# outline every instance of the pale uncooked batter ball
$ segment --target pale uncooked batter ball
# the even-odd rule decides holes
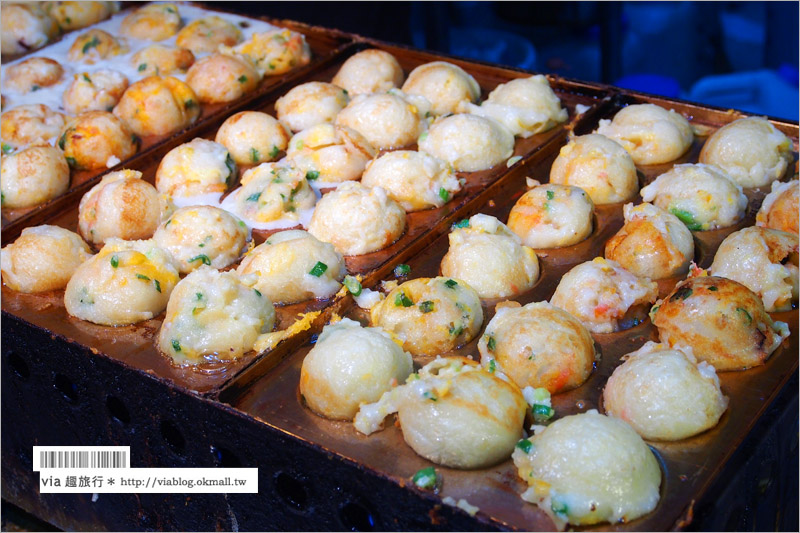
[[[171,292],[179,280],[178,272],[169,253],[155,245],[152,240],[138,241],[126,241],[118,239],[110,239],[99,253],[82,263],[77,269],[67,285],[64,298],[67,312],[74,317],[101,325],[118,326],[131,324],[153,318],[165,310]]]
[[[279,75],[308,64],[312,55],[310,47],[306,41],[304,35],[287,29],[278,28],[261,33],[256,33],[248,40],[234,47],[220,46],[219,50],[224,54],[235,55],[250,63],[261,76]]]
[[[106,111],[89,111],[81,114],[67,122],[58,140],[57,146],[62,149],[71,168],[85,170],[109,168],[131,157],[139,150],[140,141],[126,123],[114,114]]]
[[[378,401],[384,393],[396,386],[404,384],[413,369],[412,358],[381,328],[363,327],[357,322],[345,318],[338,322],[324,327],[314,346],[304,358],[301,369],[299,390],[307,406],[316,413],[327,418],[339,420],[353,420],[361,405]]]
[[[347,91],[331,83],[313,81],[295,86],[275,102],[275,108],[278,119],[288,125],[292,131],[297,132],[321,123],[333,123],[337,115],[349,102]]]
[[[40,48],[58,35],[58,27],[55,20],[46,13],[40,2],[30,2],[22,3],[2,2],[0,17],[2,21],[2,39],[0,43],[3,54],[12,55],[22,54],[32,50]]]
[[[447,162],[423,152],[399,150],[385,153],[376,159],[368,163],[361,180],[362,184],[371,187],[380,186],[408,212],[441,207],[461,190],[461,184],[452,166]]]
[[[200,114],[200,107],[197,102],[198,97],[189,85],[173,77],[150,76],[136,82],[129,86],[114,109],[114,114],[124,120],[133,132],[141,136],[164,135],[184,129],[196,121]]]
[[[289,230],[273,234],[266,241],[249,252],[242,261],[236,272],[243,276],[251,274],[257,277],[254,286],[274,302],[286,304],[317,298],[327,298],[339,291],[346,269],[343,257],[328,243],[322,242],[306,231],[298,230]]]
[[[652,511],[660,499],[661,472],[657,458],[639,435],[624,421],[602,415],[594,409],[557,420],[516,447],[512,456],[519,475],[530,487],[520,496],[524,500],[535,504],[552,519],[558,529],[564,529],[566,524],[589,525],[604,522],[612,523],[629,522]]]
[[[553,184],[535,185],[519,199],[509,213],[508,227],[522,239],[524,245],[539,249],[557,248],[576,244],[586,239],[592,233],[593,225],[594,205],[587,192],[579,187]]]
[[[765,198],[756,216],[756,225],[760,226],[798,234],[798,205],[800,205],[800,181],[796,179],[789,182],[772,182],[771,191]]]
[[[539,278],[539,267],[537,255],[532,248],[522,245],[521,239],[495,217],[483,214],[475,214],[467,221],[466,226],[462,223],[449,234],[449,248],[441,262],[441,275],[463,280],[476,291],[481,298],[506,298],[516,296],[530,290]]]
[[[402,87],[403,92],[422,96],[432,103],[432,112],[437,115],[449,113],[455,113],[462,102],[473,103],[480,99],[481,89],[476,80],[459,66],[441,61],[436,61],[421,65],[412,70]]]
[[[195,59],[194,54],[190,51],[184,48],[173,46],[169,46],[158,44],[153,44],[140,50],[131,57],[130,64],[143,76],[162,76],[177,73],[183,73],[194,63]]]
[[[346,90],[352,95],[377,92],[383,92],[400,87],[403,81],[403,70],[396,58],[388,52],[376,49],[369,49],[357,53],[346,60],[332,80],[332,83]]]
[[[66,119],[65,115],[55,111],[42,104],[33,104],[14,107],[10,110],[3,112],[0,122],[0,136],[5,144],[15,147],[20,147],[28,145],[51,144],[57,139],[64,127]]]
[[[221,272],[206,265],[189,274],[177,284],[169,299],[164,320],[158,335],[158,347],[175,365],[184,366],[235,360],[252,350],[259,335],[272,331],[275,321],[275,310],[269,298],[253,287],[251,282],[242,278],[232,271]]]
[[[595,205],[601,205],[626,201],[635,196],[639,189],[637,173],[634,163],[629,154],[616,142],[602,135],[590,134],[573,138],[568,144],[562,147],[550,170],[550,183],[576,186],[586,190]]]
[[[92,29],[76,37],[68,53],[68,57],[70,61],[83,63],[91,65],[103,60],[111,60],[116,56],[128,53],[129,49],[127,42],[123,37],[117,38],[105,31],[98,29]]]
[[[216,15],[212,15],[192,22],[180,30],[176,39],[176,45],[187,49],[196,54],[216,52],[220,45],[233,46],[239,43],[242,38],[241,31],[232,23]]]
[[[528,138],[537,133],[546,131],[567,120],[568,116],[567,110],[561,107],[561,101],[554,93],[546,77],[542,75],[536,75],[528,78],[518,78],[497,86],[489,95],[487,99],[478,106],[464,101],[458,110],[497,120],[516,136]]]
[[[158,191],[149,183],[141,179],[142,174],[138,171],[126,169],[105,174],[101,181],[86,193],[81,200],[79,207],[79,231],[86,241],[92,244],[102,244],[110,238],[129,240],[147,239],[152,237],[161,220],[161,205]]]
[[[578,387],[588,379],[597,358],[592,337],[579,320],[565,311],[546,302],[533,302],[521,307],[513,301],[498,307],[496,314],[488,324],[478,346],[484,366],[488,366],[495,360],[495,367],[509,377],[520,387],[546,388],[552,395]]]
[[[716,425],[728,406],[728,398],[723,395],[714,367],[704,362],[698,364],[692,355],[650,341],[638,350],[623,356],[624,363],[616,368],[608,380],[603,392],[603,404],[606,414],[627,421],[644,439],[672,441],[684,439],[700,433]]]
[[[326,124],[319,124],[300,132],[293,136],[288,145],[287,160],[294,166],[304,171],[309,181],[315,181],[320,187],[361,178],[367,164],[378,152],[359,132],[345,126]]]
[[[722,127],[709,137],[704,145],[699,157],[700,162],[721,168],[737,183],[743,187],[761,187],[781,178],[793,159],[793,145],[791,140],[766,119],[758,117],[750,117],[737,120]]]
[[[5,71],[3,81],[3,88],[20,93],[27,93],[54,85],[60,82],[64,74],[64,69],[59,63],[49,58],[43,57],[33,57],[19,62],[9,66]]]
[[[176,4],[170,3],[156,3],[143,6],[133,11],[124,18],[120,27],[120,32],[124,35],[137,39],[156,41],[162,41],[176,34],[182,25],[181,18]]]
[[[422,120],[418,106],[412,104],[410,100],[403,97],[401,93],[392,91],[392,93],[374,94],[363,94],[355,96],[345,108],[340,111],[336,118],[335,124],[349,127],[361,133],[373,147],[380,150],[385,149],[400,148],[413,144],[425,129],[427,123]]]
[[[661,175],[639,192],[645,202],[650,202],[676,216],[692,231],[701,231],[732,226],[744,217],[748,198],[743,194],[741,186],[732,181],[727,174],[715,167],[702,164],[682,164]]]
[[[108,69],[102,69],[91,73],[83,72],[74,75],[74,79],[65,90],[62,96],[62,105],[67,112],[76,115],[88,111],[112,111],[128,87],[129,81],[121,72]]]
[[[699,360],[708,362],[718,370],[739,370],[761,365],[789,334],[788,326],[784,323],[772,320],[765,310],[761,298],[743,285],[730,279],[713,276],[693,277],[678,284],[668,296],[656,303],[650,313],[653,324],[658,328],[660,341],[670,346],[692,354]]]
[[[282,123],[266,113],[255,111],[242,111],[231,116],[223,122],[216,134],[215,141],[225,146],[229,151],[235,162],[239,165],[253,165],[276,160],[279,154],[287,149],[290,138],[290,134]]]
[[[798,299],[798,236],[787,232],[754,226],[731,233],[720,244],[709,271],[713,275],[734,280],[744,285],[761,297],[767,312],[788,311]]]
[[[282,220],[295,222],[284,227],[290,227],[305,222],[308,210],[314,207],[317,198],[307,180],[304,172],[294,167],[278,163],[264,163],[246,171],[241,178],[242,186],[231,194],[224,202],[224,206],[231,204],[232,211],[254,226]],[[273,229],[268,226],[259,229]]]
[[[514,135],[497,121],[470,114],[457,114],[438,119],[432,124],[429,131],[421,135],[418,143],[419,149],[449,162],[458,171],[472,172],[489,169],[511,157],[514,150]]]
[[[460,357],[438,358],[421,369],[419,373],[410,377],[405,385],[386,393],[378,403],[363,405],[355,420],[355,426],[358,431],[368,434],[378,430],[384,417],[395,411],[406,443],[419,455],[437,464],[460,469],[476,469],[490,466],[509,458],[521,434],[527,405],[517,386],[481,368],[473,361]]]
[[[68,164],[60,150],[51,146],[34,146],[12,154],[2,157],[0,184],[2,192],[2,208],[16,208],[27,207],[43,203],[64,193],[69,188],[70,178],[70,173]]]
[[[614,261],[598,257],[574,267],[563,276],[549,302],[567,311],[577,318],[593,333],[610,333],[623,329],[625,315],[634,307],[653,303],[657,297],[657,284],[649,279],[637,277]]]
[[[211,206],[191,206],[178,209],[156,229],[153,238],[157,245],[170,253],[174,259],[181,274],[189,273],[206,264],[219,270],[236,262],[245,248],[248,235],[247,227],[237,218],[220,208]]]
[[[221,195],[235,179],[237,174],[237,168],[227,149],[221,144],[201,138],[196,138],[191,141],[178,146],[166,154],[160,163],[156,173],[155,185],[159,192],[175,197],[189,197],[210,194]]]
[[[682,156],[692,144],[694,135],[687,119],[675,111],[665,109],[653,104],[638,104],[625,107],[616,114],[612,121],[605,119],[600,121],[599,126],[596,132],[614,140],[627,150],[636,164],[650,165],[670,162]]]
[[[394,242],[402,235],[406,224],[405,210],[387,195],[385,191],[379,187],[372,188],[366,187],[357,182],[345,182],[338,189],[327,194],[318,202],[308,228],[310,233],[321,240],[332,243],[339,252],[345,255],[361,255],[382,249]]]
[[[479,332],[483,322],[483,312],[479,296],[474,289],[462,281],[444,277],[419,278],[408,281],[393,289],[385,299],[371,309],[371,322],[391,333],[403,342],[403,348],[414,355],[438,355],[449,351],[472,340]]]
[[[258,72],[246,61],[240,58],[218,53],[213,53],[195,62],[187,71],[186,82],[192,89],[201,103],[226,103],[231,102],[256,89],[260,80]]]
[[[613,237],[606,242],[605,257],[615,261],[635,275],[655,280],[667,278],[686,273],[694,256],[694,239],[688,228],[674,215],[649,203],[643,203],[638,205],[626,204],[623,208],[625,224]]]
[[[23,229],[20,236],[12,243],[4,247],[0,253],[0,266],[3,282],[13,290],[26,293],[34,293],[65,288],[69,280],[79,265],[91,256],[91,251],[85,242],[75,233],[57,226],[43,225]]]
[[[106,19],[120,10],[119,2],[113,1],[54,1],[44,3],[44,8],[47,12],[57,23],[62,32],[66,32],[86,27]]]

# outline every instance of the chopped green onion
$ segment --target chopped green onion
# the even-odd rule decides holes
[[[257,163],[258,162],[260,158],[259,151],[255,148],[251,148],[250,151],[251,159],[253,163]]]
[[[439,477],[434,467],[427,467],[416,472],[412,478],[412,482],[419,488],[429,490],[434,489],[438,485]]]
[[[190,109],[195,107],[197,105],[195,101],[191,99],[187,100],[186,100],[184,104],[186,109]]]
[[[526,439],[523,439],[517,442],[515,447],[523,451],[524,453],[529,454],[532,448],[533,448],[533,444],[530,440]]]
[[[565,516],[568,514],[568,506],[563,502],[552,500],[551,503],[551,508],[552,512]]]
[[[460,335],[463,331],[463,326],[459,325],[457,326],[452,326],[449,328],[449,332],[452,336],[456,337]]]
[[[749,312],[745,309],[741,307],[737,307],[735,311],[742,313],[747,320],[748,325],[752,324],[752,317]]]
[[[315,180],[319,178],[319,171],[313,170],[312,171],[308,171],[305,176],[307,180],[311,181]]]
[[[394,303],[396,307],[409,307],[413,305],[413,301],[410,299],[408,297],[404,292],[401,291],[396,295]]]
[[[710,286],[709,289],[709,291],[715,292],[719,290],[718,289],[716,286]]]
[[[511,167],[522,159],[522,156],[515,156],[510,158],[509,158],[506,163],[507,167]]]
[[[493,351],[495,350],[496,346],[496,341],[494,337],[493,336],[489,336],[487,342],[487,346],[488,350]]]
[[[136,135],[137,134],[132,134],[131,139],[132,143],[138,145],[142,144],[141,143],[141,138]]]
[[[702,229],[702,224],[698,223],[695,219],[693,214],[685,210],[672,207],[669,211],[685,224],[690,231],[697,231]]]
[[[451,229],[462,228],[471,228],[470,224],[469,219],[463,219],[458,222],[455,223]]]
[[[203,299],[203,294],[199,292],[197,293],[196,294],[196,299],[199,301]]]
[[[117,268],[119,265],[119,261],[118,256],[114,255],[112,255],[112,256],[110,259],[110,263],[113,268]]]
[[[136,275],[137,279],[143,280],[146,281],[151,281],[151,278],[145,275],[137,273]]]
[[[38,85],[33,85],[31,88],[32,92],[34,92],[39,90],[42,88]]]
[[[13,151],[13,147],[7,144],[3,143],[2,144],[2,153],[4,154],[8,154],[12,152]]]
[[[83,78],[86,82],[91,84],[92,82],[90,77],[85,73],[82,76]]]
[[[211,266],[211,261],[209,257],[204,254],[200,254],[194,257],[193,257],[188,260],[189,263],[192,263],[196,261],[202,261],[203,264]]]
[[[423,393],[423,397],[432,401],[437,401],[438,399],[434,394],[428,391],[426,391]]]
[[[269,154],[270,158],[272,159],[276,158],[280,151],[276,145],[273,145],[271,150]]]
[[[410,273],[411,269],[409,265],[405,264],[398,264],[394,269],[394,275],[397,277],[407,276]]]
[[[174,339],[172,341],[172,346],[174,350],[174,351],[179,352],[183,351],[182,350],[181,346],[178,340]]]
[[[423,301],[418,306],[421,312],[421,313],[425,314],[434,311],[434,302],[430,301]]]
[[[262,193],[263,192],[258,192],[251,195],[246,198],[246,201],[251,201],[256,202],[259,200]]]
[[[657,313],[658,309],[659,311],[660,306],[657,305],[651,308],[650,313],[651,315]]]
[[[443,202],[448,202],[450,198],[450,194],[447,190],[442,187],[441,186],[438,193]]]
[[[444,282],[444,283],[448,288],[453,289],[459,284],[454,280],[452,279],[449,279]]]
[[[554,416],[555,412],[553,408],[549,406],[541,404],[534,404],[532,408],[532,413],[535,421],[539,422],[543,422],[548,420]]]
[[[554,195],[554,191],[551,190],[547,190],[546,192],[546,196],[548,200],[550,200],[554,199],[555,193]]]
[[[139,72],[143,72],[147,68],[147,64],[146,63],[143,63],[139,64],[137,69]]]
[[[159,280],[155,279],[153,279],[154,285],[157,292],[161,293],[161,286]]]
[[[258,290],[254,288],[254,290],[253,288],[254,292],[258,295],[256,296],[262,297],[262,293]]]
[[[416,142],[420,143],[424,142],[427,138],[428,137],[428,133],[429,132],[425,131],[418,137],[418,141]]]
[[[678,299],[685,300],[692,295],[693,291],[690,287],[682,287],[675,292],[670,298],[670,301],[674,301]]]
[[[98,36],[93,36],[91,40],[84,44],[83,48],[82,49],[82,54],[86,54],[90,48],[96,47],[101,43],[97,37]]]
[[[60,147],[63,151],[65,147],[66,135],[68,133],[64,132],[60,138],[58,142],[59,147]]]
[[[316,277],[320,277],[328,268],[326,264],[318,261],[315,265],[309,272],[309,274]]]
[[[241,220],[239,220],[238,223],[240,227],[245,228],[246,228],[246,224]]]
[[[296,142],[296,149],[298,150],[300,150],[304,147],[304,143],[303,139],[301,139]]]
[[[235,173],[236,167],[235,163],[231,156],[229,152],[226,154],[226,158],[225,163],[227,168],[229,169],[230,175],[232,175]]]
[[[246,77],[248,76],[242,75],[236,80],[240,83],[244,83],[247,82],[248,78]]]
[[[489,365],[489,369],[487,370],[491,373],[494,373],[496,370],[496,361],[495,359],[491,359]]]
[[[73,168],[77,168],[78,166],[76,160],[72,157],[67,156],[65,158],[69,166]]]
[[[350,275],[346,275],[344,279],[344,284],[348,291],[354,296],[359,296],[362,292],[362,286],[356,277]]]

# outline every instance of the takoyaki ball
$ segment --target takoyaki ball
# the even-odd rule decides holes
[[[448,163],[438,158],[422,152],[399,150],[386,153],[368,163],[362,177],[361,183],[370,187],[380,186],[408,212],[440,207],[449,201],[452,196],[461,190],[461,184],[452,166]]]
[[[329,242],[343,255],[361,255],[382,249],[394,242],[402,235],[406,224],[405,210],[387,195],[383,189],[366,187],[357,182],[350,181],[342,184],[338,189],[327,194],[317,203],[308,228],[309,232],[322,241]]]
[[[30,147],[2,158],[0,186],[2,190],[2,208],[20,208],[41,204],[64,193],[69,188],[70,176],[69,165],[60,150],[49,145]]]
[[[123,120],[108,111],[87,111],[68,121],[58,141],[58,146],[64,151],[64,155],[71,168],[85,170],[103,168],[109,168],[127,159],[136,153],[139,148],[140,140]]]
[[[194,54],[189,50],[179,47],[153,44],[138,51],[130,60],[131,65],[143,76],[166,75],[185,72],[195,61]]]
[[[361,405],[378,401],[384,393],[404,383],[413,370],[412,358],[381,328],[363,327],[357,322],[345,318],[338,322],[324,327],[315,344],[303,360],[300,377],[299,390],[306,405],[316,414],[335,420],[353,420]]]
[[[784,322],[773,321],[764,309],[764,305],[760,297],[745,286],[730,279],[713,276],[692,277],[680,283],[666,298],[657,302],[650,312],[651,318],[658,331],[661,342],[694,355],[697,359],[713,365],[717,371],[745,369],[762,364],[789,334],[788,326]]]
[[[156,41],[162,41],[176,34],[181,27],[181,18],[177,6],[172,3],[160,3],[158,4],[149,4],[139,8],[132,12],[123,19],[120,28],[122,34],[136,39]]]
[[[166,314],[158,335],[158,349],[179,366],[186,366],[235,360],[252,350],[259,335],[272,331],[275,321],[275,310],[268,297],[253,287],[252,280],[243,279],[233,271],[221,272],[209,266],[202,266],[189,274],[175,286],[166,308]]]
[[[135,133],[142,136],[165,135],[183,129],[196,121],[200,114],[200,108],[197,102],[198,98],[190,86],[174,77],[150,76],[133,83],[124,93],[114,110],[114,114],[124,120]]]
[[[710,274],[734,280],[742,284],[761,297],[766,311],[770,312],[791,310],[793,302],[798,301],[798,236],[787,232],[754,226],[731,233],[720,244],[710,268]]]
[[[261,76],[279,75],[308,64],[311,59],[311,50],[305,39],[305,35],[286,29],[275,29],[266,32],[253,34],[251,38],[235,47],[221,46],[220,51],[225,54],[240,56],[254,67]]]
[[[318,124],[294,135],[288,144],[287,160],[294,166],[304,171],[309,180],[323,186],[361,178],[366,166],[378,153],[369,142],[358,132],[348,127],[328,124]]]
[[[527,405],[517,386],[481,368],[473,361],[459,356],[436,359],[408,378],[407,383],[385,394],[377,404],[364,404],[354,420],[357,431],[368,434],[378,430],[384,417],[396,411],[405,442],[418,454],[435,463],[454,468],[473,469],[488,467],[508,458],[521,434]]]
[[[197,95],[200,102],[207,103],[227,103],[238,99],[245,94],[254,90],[258,85],[260,78],[257,72],[247,62],[232,56],[215,53],[198,60],[187,71],[186,82]]]
[[[408,281],[393,289],[386,298],[371,309],[371,323],[381,327],[403,341],[403,348],[413,355],[435,355],[450,351],[470,341],[478,334],[483,323],[483,313],[479,296],[475,290],[463,281],[445,277],[419,278]]]
[[[179,280],[178,272],[169,253],[156,246],[152,240],[138,241],[126,241],[118,239],[109,239],[99,253],[82,263],[76,270],[66,287],[64,299],[66,310],[71,316],[97,324],[112,326],[128,325],[153,318],[166,308],[171,292]]]
[[[472,103],[478,101],[481,93],[480,87],[476,80],[459,66],[441,61],[436,61],[421,65],[412,70],[402,87],[403,92],[422,96],[428,99],[432,105],[432,112],[437,115],[456,112],[459,105],[463,102]]]
[[[275,108],[278,119],[288,125],[292,131],[298,132],[320,123],[333,123],[337,115],[349,102],[347,91],[331,83],[313,81],[295,86],[275,102]]]
[[[66,119],[65,115],[52,110],[47,106],[40,104],[18,106],[4,112],[0,121],[0,135],[4,143],[14,147],[20,147],[28,145],[51,144],[57,139],[64,127]]]
[[[520,478],[526,481],[529,487],[521,496],[523,500],[534,503],[551,518],[560,531],[567,525],[589,525],[602,522],[627,523],[652,511],[660,500],[661,469],[653,452],[631,426],[622,420],[602,415],[593,409],[583,413],[564,417],[554,422],[525,441],[527,445],[515,447],[512,457]]]
[[[58,27],[55,20],[46,13],[39,2],[29,2],[21,3],[3,2],[0,8],[0,18],[2,22],[2,28],[0,46],[4,55],[16,55],[40,48],[58,35]]]
[[[86,27],[106,19],[114,13],[118,12],[120,8],[119,2],[111,1],[54,1],[44,3],[44,8],[48,13],[56,22],[61,31],[66,32]]]
[[[600,121],[598,128],[595,132],[606,136],[617,142],[629,153],[636,164],[649,165],[665,163],[675,160],[685,153],[693,142],[694,135],[687,119],[673,110],[667,110],[653,104],[638,104],[628,106],[619,111],[611,121],[604,119]]]
[[[333,78],[332,83],[346,90],[352,95],[377,92],[385,92],[391,89],[400,87],[403,81],[403,70],[396,58],[391,54],[385,51],[376,49],[369,49],[357,53],[347,59]]]
[[[713,366],[705,362],[697,363],[694,357],[676,349],[650,341],[638,350],[623,356],[624,363],[617,367],[608,380],[603,393],[603,405],[607,415],[621,419],[629,424],[644,438],[650,440],[671,441],[684,439],[700,433],[716,425],[728,405],[728,398],[722,394],[718,377]]]
[[[743,187],[758,187],[766,185],[782,177],[787,167],[793,159],[793,146],[791,140],[766,119],[759,117],[748,117],[733,122],[724,126],[712,134],[705,143],[699,157],[699,162],[716,166],[725,171],[735,182]]]
[[[88,64],[93,64],[97,62],[113,58],[115,56],[125,54],[129,51],[128,45],[124,38],[116,38],[107,32],[99,29],[92,29],[76,37],[68,53],[68,57],[70,61]]]
[[[221,125],[216,134],[215,141],[225,146],[229,151],[235,162],[239,165],[255,165],[270,161],[276,161],[280,152],[286,151],[290,138],[290,134],[282,123],[266,113],[255,111],[242,111],[231,116]]]
[[[235,192],[234,211],[251,224],[266,223],[282,219],[294,220],[299,224],[301,213],[314,207],[317,198],[306,179],[306,173],[294,167],[276,163],[263,163],[244,172],[241,179],[242,187]]]
[[[176,45],[189,50],[195,54],[209,53],[216,52],[220,45],[233,46],[241,41],[242,35],[239,29],[233,24],[216,15],[212,15],[192,22],[179,31],[176,40]]]
[[[419,150],[429,153],[450,163],[458,171],[470,172],[489,169],[511,157],[514,149],[514,135],[497,121],[471,114],[457,114],[438,119],[432,124],[428,132],[422,134],[418,143]]]
[[[519,78],[497,86],[481,104],[477,105],[464,101],[458,110],[497,120],[516,136],[527,138],[537,133],[546,131],[567,120],[568,116],[567,110],[561,107],[561,101],[554,93],[547,79],[542,74],[526,78]]]
[[[59,63],[51,59],[43,57],[33,57],[11,65],[5,71],[3,81],[3,87],[19,93],[27,93],[38,90],[44,87],[48,87],[59,83],[64,73],[64,69]]]
[[[798,235],[798,205],[800,205],[800,181],[795,179],[789,182],[780,182],[776,181],[772,183],[771,192],[765,197],[756,217],[756,225],[788,232]]]
[[[592,233],[593,223],[594,205],[588,194],[582,188],[566,185],[546,184],[536,186],[526,192],[516,203],[509,213],[508,227],[521,238],[524,245],[539,249],[557,248],[572,245],[583,241]]]
[[[380,94],[363,94],[355,96],[345,108],[340,111],[335,120],[336,125],[343,125],[351,128],[363,135],[372,146],[379,150],[405,147],[415,142],[417,138],[424,130],[425,124],[421,119],[418,107],[396,93],[384,93]]]
[[[101,244],[112,238],[127,240],[150,239],[161,221],[161,205],[159,195],[153,185],[141,179],[141,171],[124,169],[106,174],[101,181],[84,195],[79,205],[79,231],[86,241],[92,244]]]
[[[577,318],[593,333],[609,333],[621,330],[624,326],[622,321],[628,311],[634,306],[653,303],[657,297],[657,284],[649,279],[638,277],[621,266],[616,262],[599,257],[575,266],[562,277],[551,298],[550,303],[565,310]]]
[[[497,368],[509,377],[522,389],[529,386],[535,388],[546,388],[552,395],[578,387],[588,379],[592,371],[596,356],[593,340],[588,330],[574,317],[565,311],[546,302],[532,302],[522,307],[509,305],[499,306],[495,315],[488,324],[478,346],[484,366],[489,366],[493,360]]]
[[[316,298],[327,298],[335,294],[339,289],[346,270],[343,258],[329,243],[322,242],[304,230],[288,230],[273,234],[266,241],[249,252],[236,270],[242,277],[251,274],[256,276],[255,287],[271,300],[277,303],[289,304]]]
[[[692,231],[701,231],[727,227],[735,224],[744,217],[748,198],[743,194],[741,186],[732,181],[727,174],[713,166],[701,164],[677,164],[669,171],[657,177],[655,181],[640,190],[640,194],[645,202],[650,202],[676,216]]]
[[[201,138],[196,138],[191,141],[178,146],[166,154],[160,163],[155,175],[155,186],[160,193],[175,197],[188,197],[211,194],[221,195],[237,177],[237,168],[227,149],[221,144]]]
[[[13,290],[26,293],[34,293],[65,288],[69,280],[79,265],[91,256],[91,251],[85,242],[76,233],[57,226],[43,225],[23,229],[20,236],[12,243],[4,247],[0,253],[0,264],[3,282]]]
[[[463,280],[478,293],[481,298],[500,298],[516,296],[532,288],[539,276],[538,258],[534,250],[521,244],[521,239],[506,226],[494,217],[482,214],[476,214],[471,217],[466,224],[455,228],[449,235],[449,248],[441,262],[441,272],[445,276]]]
[[[120,72],[108,69],[102,69],[91,73],[85,72],[74,75],[74,79],[65,90],[62,97],[62,105],[68,113],[75,115],[88,111],[112,111],[120,100],[129,83],[127,78]]]
[[[690,231],[676,216],[648,203],[643,203],[638,205],[626,204],[623,208],[625,224],[605,245],[605,257],[615,261],[635,275],[655,280],[667,278],[686,273],[694,256],[694,240]]]
[[[595,205],[602,205],[626,201],[635,196],[639,189],[637,173],[634,163],[627,151],[616,142],[602,135],[590,134],[573,138],[568,144],[562,147],[550,170],[550,183],[576,186],[586,190]]]
[[[225,268],[238,260],[246,245],[248,234],[247,228],[239,219],[220,208],[211,206],[190,206],[177,209],[168,219],[161,223],[155,231],[153,238],[157,245],[170,253],[175,261],[181,274],[186,274],[195,270],[205,264],[217,269]]]

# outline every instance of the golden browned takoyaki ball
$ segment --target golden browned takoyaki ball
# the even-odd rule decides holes
[[[27,2],[23,3],[3,2],[0,8],[0,18],[2,22],[2,38],[0,46],[4,55],[13,55],[22,54],[40,48],[58,35],[58,27],[56,21],[46,13],[39,2]]]
[[[472,172],[489,169],[508,159],[514,153],[514,135],[497,121],[470,114],[456,114],[437,119],[431,126],[428,132],[422,134],[418,142],[419,149],[447,161],[458,171]]]
[[[68,53],[68,57],[71,61],[85,63],[90,65],[100,61],[110,59],[118,55],[126,54],[129,50],[128,44],[124,38],[116,38],[104,30],[96,29],[92,29],[76,37]]]
[[[526,192],[516,203],[509,214],[508,227],[522,239],[523,244],[538,249],[556,248],[576,244],[584,240],[592,233],[593,225],[594,205],[590,197],[583,189],[573,186],[550,184],[539,185],[535,181],[535,186]]]
[[[403,81],[403,70],[396,58],[388,52],[376,49],[369,49],[357,53],[346,60],[332,80],[332,83],[346,90],[352,95],[377,92],[385,92],[391,89],[400,87]]]
[[[33,146],[12,154],[2,156],[2,169],[0,179],[0,187],[2,191],[2,208],[20,208],[41,204],[64,193],[68,189],[70,180],[70,173],[68,164],[60,150],[51,146]]]
[[[225,192],[237,177],[237,169],[236,165],[227,149],[221,144],[201,138],[196,138],[191,141],[178,146],[166,154],[160,163],[156,172],[155,185],[159,192],[174,197],[191,197],[201,195],[213,194],[218,196]]]
[[[383,149],[400,148],[413,144],[424,130],[426,124],[422,121],[418,107],[414,105],[399,92],[375,94],[363,94],[355,96],[345,108],[340,111],[336,118],[335,124],[347,126],[361,133],[372,146],[379,150]]]
[[[375,156],[377,151],[359,132],[345,126],[326,124],[318,124],[294,135],[288,144],[287,160],[294,166],[304,171],[308,179],[321,187],[361,178],[366,166]]]
[[[196,94],[200,102],[207,103],[225,103],[233,101],[254,90],[258,85],[260,78],[257,72],[247,62],[232,56],[215,53],[201,59],[193,64],[187,73],[186,81]]]
[[[220,51],[225,54],[238,56],[252,65],[261,76],[279,75],[308,64],[311,59],[311,50],[303,34],[286,29],[277,28],[266,32],[253,34],[251,38],[235,47],[221,46]]]
[[[108,69],[102,69],[91,73],[85,72],[75,74],[73,80],[63,93],[62,104],[65,110],[74,115],[89,111],[112,111],[128,87],[128,79],[120,72]]]
[[[51,110],[48,106],[41,104],[29,104],[15,107],[3,113],[0,122],[0,135],[4,143],[13,147],[21,147],[29,145],[50,144],[57,139],[64,127],[67,118],[61,113]]]
[[[173,77],[150,76],[134,83],[125,91],[114,110],[114,114],[124,120],[135,134],[142,136],[165,135],[182,129],[193,123],[201,115],[197,96],[189,85]]]
[[[432,112],[437,115],[449,113],[455,113],[462,102],[475,103],[480,97],[481,91],[478,83],[471,75],[458,66],[444,61],[436,61],[421,65],[412,70],[402,87],[403,92],[422,96],[432,103]]]
[[[776,181],[772,183],[771,192],[765,197],[756,217],[756,225],[788,232],[798,235],[798,205],[800,205],[800,181],[795,179],[789,182],[780,182]]]
[[[196,54],[217,52],[219,45],[233,46],[239,43],[242,37],[240,30],[233,24],[216,15],[212,15],[192,22],[181,29],[177,36],[176,42],[177,46],[187,49]]]
[[[43,57],[34,57],[22,61],[9,66],[5,71],[3,81],[3,88],[8,89],[20,93],[26,93],[39,90],[44,87],[48,87],[56,84],[60,82],[64,73],[63,67],[57,62],[49,58]]]
[[[194,54],[190,51],[181,47],[169,46],[158,44],[153,44],[138,51],[130,60],[131,65],[143,76],[161,75],[162,76],[171,74],[184,72],[194,63],[195,59]]]
[[[215,141],[225,146],[229,151],[235,162],[240,165],[253,165],[276,160],[279,154],[287,149],[290,134],[282,123],[266,113],[255,111],[242,111],[231,116],[221,125],[216,134]]]
[[[333,123],[337,115],[348,103],[349,99],[345,90],[331,83],[313,81],[295,86],[275,102],[275,108],[278,118],[290,127],[292,131],[297,132],[321,123]]]
[[[113,1],[53,1],[44,3],[44,7],[47,12],[57,23],[62,32],[66,32],[86,27],[106,19],[114,13],[118,12],[120,8],[119,2]]]
[[[79,115],[68,122],[58,140],[58,145],[63,151],[71,168],[84,170],[88,169],[107,168],[127,159],[137,152],[139,148],[140,140],[129,127],[126,123],[112,113],[104,111],[89,111]]]
[[[120,32],[124,35],[137,39],[156,41],[162,41],[176,34],[181,26],[181,18],[176,4],[170,3],[147,4],[135,10],[125,17],[121,23]]]

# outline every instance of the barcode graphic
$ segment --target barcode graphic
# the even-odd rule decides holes
[[[129,447],[43,447],[35,446],[34,451],[34,472],[43,469],[119,469],[130,468],[129,459]]]

